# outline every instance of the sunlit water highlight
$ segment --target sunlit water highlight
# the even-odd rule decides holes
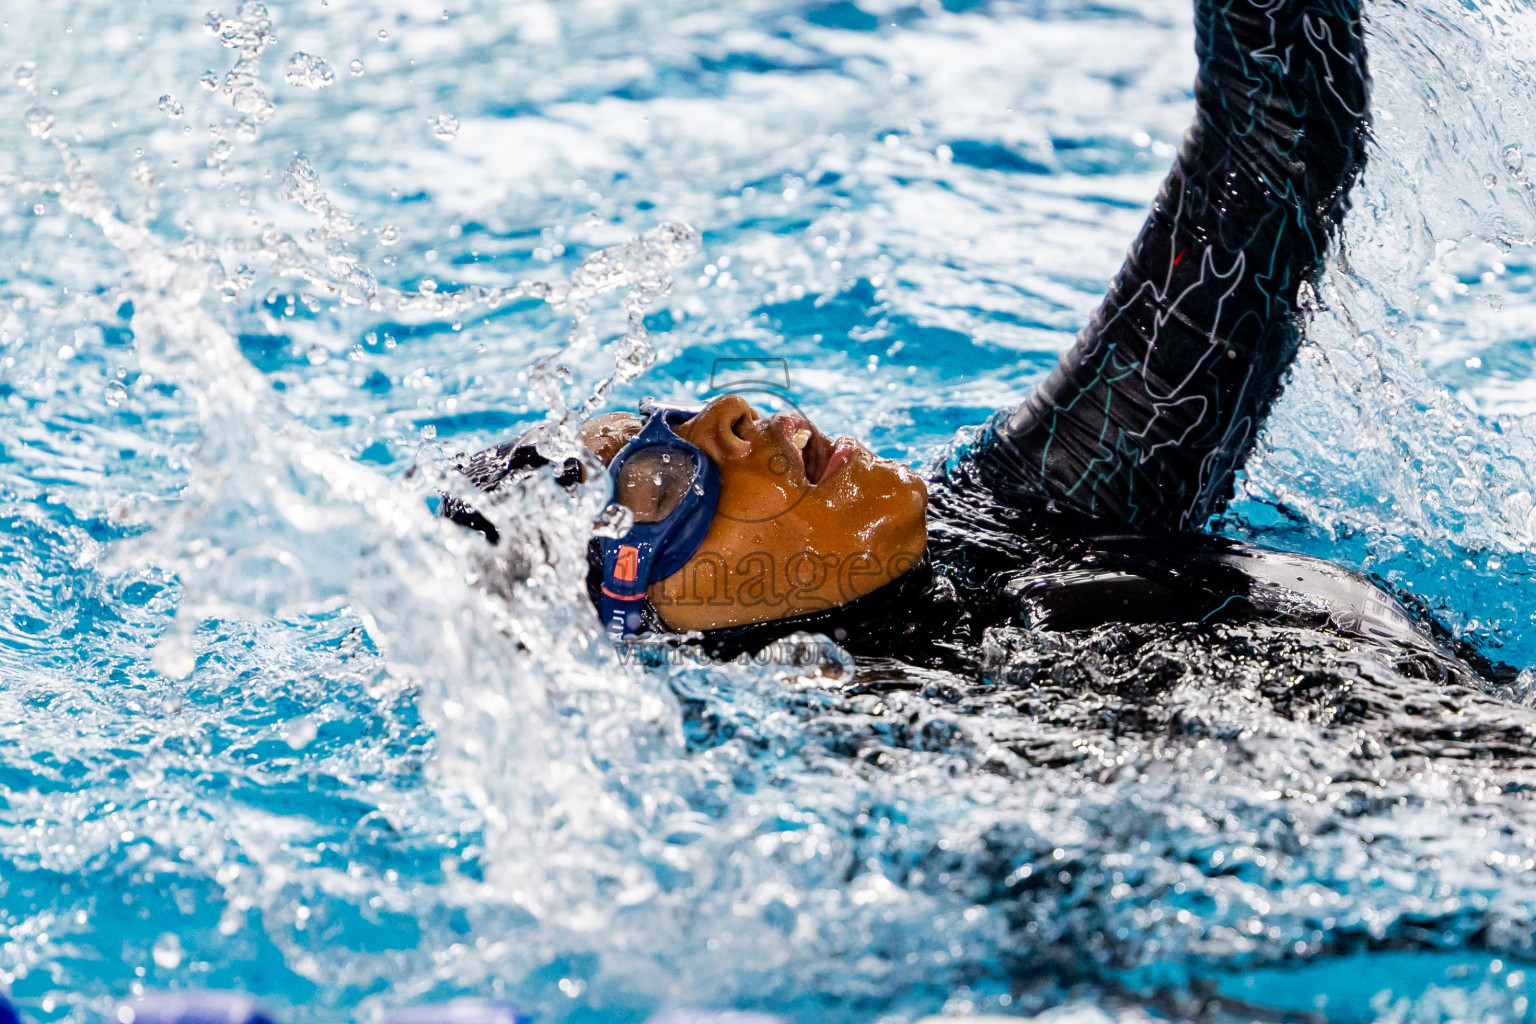
[[[366,1020],[402,1002],[470,993],[514,999],[551,1020],[634,1022],[667,1005],[771,1009],[805,1021],[899,1021],[939,1010],[1030,1014],[1075,999],[1065,1019],[1137,1018],[1162,998],[1212,990],[1262,1007],[1394,1020],[1529,1018],[1536,900],[1528,674],[1498,694],[1459,697],[1470,725],[1508,720],[1509,748],[1493,766],[1404,711],[1379,736],[1284,713],[1242,666],[1213,666],[1174,695],[1180,730],[1116,736],[930,675],[909,689],[760,664],[647,670],[618,662],[579,591],[585,537],[606,496],[533,479],[491,511],[508,537],[500,557],[431,517],[427,501],[454,457],[547,418],[549,453],[565,453],[586,410],[704,394],[718,358],[787,359],[794,400],[818,420],[919,465],[1044,374],[1103,293],[1191,115],[1191,29],[1183,2],[578,2],[454,6],[387,0],[197,7],[90,1],[0,8],[0,350],[0,545],[0,978],[33,1020],[98,1020],[137,987],[247,987],[296,1022]],[[1536,666],[1536,601],[1527,590],[1536,535],[1536,184],[1534,12],[1524,4],[1370,4],[1377,143],[1295,376],[1222,529],[1365,568],[1409,589],[1479,650],[1518,668]],[[1040,638],[1001,637],[999,680],[1026,672]],[[1403,694],[1362,667],[1364,700]]]

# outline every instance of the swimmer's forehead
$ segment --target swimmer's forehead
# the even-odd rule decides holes
[[[639,416],[629,412],[613,412],[596,417],[588,421],[580,428],[579,437],[583,445],[599,457],[605,465],[609,464],[618,453],[640,430],[643,424]]]

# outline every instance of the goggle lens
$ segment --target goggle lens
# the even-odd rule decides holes
[[[617,501],[629,509],[638,523],[658,523],[669,517],[683,500],[697,473],[698,466],[694,456],[684,449],[658,446],[642,449],[627,458],[618,476],[616,494]]]

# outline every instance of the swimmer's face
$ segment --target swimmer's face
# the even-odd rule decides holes
[[[904,572],[925,552],[927,491],[923,481],[908,467],[879,457],[853,438],[827,439],[799,413],[783,413],[764,418],[738,395],[717,398],[676,433],[705,452],[720,470],[721,490],[716,515],[701,547],[681,571],[649,588],[648,598],[669,628],[679,632],[770,621],[838,606],[870,592]],[[607,463],[639,429],[638,417],[618,412],[590,421],[582,430],[582,440]]]

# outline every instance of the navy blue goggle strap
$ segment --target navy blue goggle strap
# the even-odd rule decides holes
[[[609,541],[604,539],[601,544],[603,552],[603,582],[601,590],[600,615],[605,629],[615,637],[631,636],[639,632],[645,604],[649,572],[641,572],[642,560],[649,569],[650,555],[648,550],[642,559],[642,545]]]
[[[642,434],[659,418],[670,429],[687,423],[702,411],[703,406],[668,403],[646,398],[639,403],[638,410],[644,419]]]
[[[698,550],[713,520],[721,486],[717,467],[702,450],[680,438],[672,429],[696,415],[699,409],[667,405],[647,400],[639,408],[648,418],[642,429],[613,459],[608,470],[617,490],[624,466],[632,455],[656,447],[676,449],[686,454],[695,471],[680,502],[665,519],[651,523],[635,522],[624,536],[617,538],[598,538],[603,557],[603,577],[599,612],[605,628],[616,637],[634,636],[641,629],[648,585],[677,573]]]

